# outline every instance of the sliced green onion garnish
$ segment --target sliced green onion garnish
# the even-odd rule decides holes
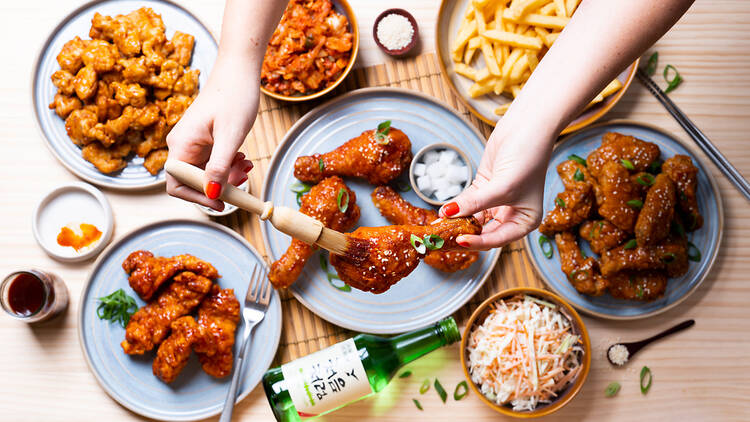
[[[592,227],[590,231],[589,235],[592,239],[594,238],[598,238],[601,233],[601,231],[603,227],[604,222],[602,221],[598,221],[596,226]]]
[[[673,219],[672,224],[672,230],[684,239],[685,237],[686,239],[686,233],[683,226],[682,225],[679,221]]]
[[[445,403],[447,399],[447,394],[443,387],[440,383],[438,379],[436,378],[434,382],[434,387],[436,391],[440,397],[443,403]]]
[[[584,176],[580,169],[576,169],[576,171],[573,176],[574,180],[578,181],[582,181],[584,180]]]
[[[700,261],[702,256],[700,250],[692,242],[688,241],[688,249],[687,254],[688,260],[695,262],[699,262]]]
[[[635,168],[635,167],[631,161],[626,159],[621,159],[620,161],[623,166],[624,167],[629,170],[634,170]]]
[[[575,154],[573,154],[567,157],[569,158],[567,159],[572,160],[584,166],[587,166],[587,164],[585,160],[581,157]]]
[[[636,247],[637,246],[637,242],[636,239],[631,239],[625,244],[623,248],[626,249],[631,249]]]
[[[640,184],[644,186],[650,186],[654,183],[655,179],[651,174],[645,173],[640,175],[636,178],[636,181]]]
[[[302,198],[304,195],[304,193],[300,192],[299,191],[296,195],[296,202],[298,206],[301,206],[302,202]]]
[[[96,310],[97,316],[101,319],[118,323],[124,328],[128,323],[131,316],[138,308],[134,298],[126,294],[123,289],[119,289],[109,295],[96,299],[100,302]]]
[[[411,234],[410,239],[410,243],[415,250],[419,253],[421,254],[425,254],[427,250],[427,248],[424,242],[424,240],[413,234]]]
[[[458,383],[454,391],[454,400],[458,401],[465,397],[468,393],[468,385],[466,381],[461,381],[463,382]]]
[[[658,61],[658,52],[654,52],[649,58],[647,64],[645,72],[650,76],[654,75],[657,67]]]
[[[650,369],[645,365],[640,372],[640,387],[642,394],[646,394],[649,390],[651,386],[652,382],[652,374]],[[648,377],[648,382],[644,385],[644,380]]]
[[[423,242],[427,249],[432,250],[436,250],[442,248],[444,244],[444,239],[437,235],[431,234],[423,238]]]
[[[349,192],[344,188],[340,188],[340,189],[338,193],[337,200],[338,209],[343,213],[347,211],[349,203]]]
[[[311,187],[312,186],[299,181],[295,181],[291,186],[290,184],[290,189],[292,192],[299,193],[305,193],[309,191],[310,191]]]
[[[587,257],[587,255],[583,249],[579,249],[581,255],[583,259],[586,259]]]
[[[550,302],[528,295],[524,295],[524,298],[527,300],[538,304],[544,306],[554,309],[556,308],[556,305]]]
[[[382,122],[378,125],[377,130],[375,136],[378,143],[386,145],[390,142],[387,138],[387,134],[389,133],[391,123],[390,119],[386,121]]]
[[[644,293],[642,285],[638,285],[637,288],[636,295],[638,298],[642,298],[644,294]]]
[[[333,282],[333,280],[341,280],[337,275],[332,273],[328,273],[327,275],[327,279],[329,283],[332,286],[341,291],[347,292],[351,292],[351,288],[348,284],[344,283],[343,285],[338,285]]]
[[[430,386],[430,384],[429,379],[425,379],[420,387],[419,392],[420,394],[424,394],[425,393],[429,390]]]
[[[319,159],[318,166],[319,164],[319,169],[322,173],[323,172],[325,168],[325,164],[323,160],[321,159]]]
[[[412,400],[416,407],[421,411],[423,411],[423,409],[419,401],[418,400],[413,398]]]
[[[650,164],[648,169],[649,173],[653,174],[657,174],[660,172],[662,163],[658,159]]]
[[[676,255],[675,254],[671,252],[668,252],[664,254],[661,259],[666,263],[670,263],[674,261],[676,259]]]
[[[538,241],[538,242],[543,253],[546,258],[548,259],[552,258],[553,254],[553,247],[551,242],[550,239],[543,235],[540,235]]]
[[[319,260],[321,269],[325,272],[328,272],[328,263],[326,258],[322,252],[319,256]]]
[[[578,335],[572,335],[568,334],[561,343],[557,350],[554,352],[557,354],[563,353],[562,354],[566,353],[568,349],[572,346],[578,341],[579,337]]]
[[[621,385],[617,382],[612,382],[606,387],[605,392],[605,396],[608,397],[612,397],[617,394],[617,393],[620,389]]]
[[[566,206],[564,200],[558,197],[558,198],[555,199],[555,204],[561,208],[565,208]]]
[[[411,190],[411,185],[403,181],[399,181],[397,184],[399,191],[403,192],[407,192]]]
[[[668,93],[675,89],[682,83],[683,79],[677,70],[673,65],[669,64],[664,67],[663,76],[668,85],[664,92]],[[674,76],[670,81],[669,76],[669,71],[670,69],[674,71]]]
[[[696,227],[698,219],[696,214],[695,213],[691,213],[690,216],[691,217],[690,228],[692,231]]]
[[[407,370],[403,372],[399,375],[399,378],[406,378],[412,375],[412,372],[409,370]]]
[[[643,201],[642,201],[638,199],[634,199],[626,202],[626,204],[633,208],[640,209],[643,207]]]

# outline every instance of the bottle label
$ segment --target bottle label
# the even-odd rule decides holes
[[[346,404],[373,392],[353,339],[350,339],[288,363],[281,366],[282,373],[293,404],[301,417],[313,417]]]

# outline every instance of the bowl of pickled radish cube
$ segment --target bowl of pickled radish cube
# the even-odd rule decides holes
[[[460,194],[470,185],[474,174],[471,162],[465,153],[453,145],[446,143],[437,143],[426,146],[416,153],[411,163],[409,175],[410,182],[416,194],[423,200],[431,205],[440,206],[446,203]]]

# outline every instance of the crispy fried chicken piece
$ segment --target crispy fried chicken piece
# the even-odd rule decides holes
[[[346,186],[343,180],[337,176],[330,176],[311,188],[309,192],[302,197],[300,209],[302,213],[312,217],[321,222],[325,227],[342,232],[347,232],[355,225],[360,216],[360,209],[356,203],[356,194]],[[288,287],[296,281],[315,248],[297,239],[292,239],[290,246],[284,254],[275,262],[271,266],[268,277],[276,289]],[[346,209],[343,213],[338,206],[338,195],[342,190],[348,194],[348,204]],[[345,196],[342,193],[342,201]]]
[[[129,144],[125,143],[120,144],[112,148],[104,148],[99,142],[92,142],[82,147],[82,157],[91,163],[101,172],[105,174],[109,174],[120,170],[127,166],[127,162],[123,159],[129,154],[131,148]]]
[[[469,218],[460,218],[444,219],[429,225],[400,225],[377,227],[360,227],[348,235],[351,253],[345,256],[331,255],[331,264],[336,269],[341,280],[355,288],[375,293],[383,293],[400,280],[410,274],[418,266],[421,256],[410,243],[410,236],[414,235],[421,239],[429,235],[436,235],[444,240],[442,251],[462,250],[455,240],[457,236],[465,234],[480,234],[482,227],[474,217]]]
[[[124,81],[131,82],[137,82],[142,83],[150,79],[154,72],[147,64],[145,56],[140,56],[136,58],[120,59],[118,64],[122,69],[121,73]]]
[[[567,160],[560,163],[556,168],[557,172],[561,179],[566,189],[574,189],[581,184],[593,184],[595,181],[588,170],[586,166],[574,160]]]
[[[98,83],[97,91],[94,99],[94,103],[98,120],[101,122],[111,119],[116,119],[122,112],[122,108],[114,98],[114,94],[110,86],[111,85],[101,79]],[[110,137],[114,137],[120,135],[110,132],[105,133]],[[108,144],[114,143],[114,139],[110,139]]]
[[[600,179],[601,173],[603,168],[606,163],[611,162],[620,163],[622,158],[632,162],[635,172],[645,171],[651,163],[659,159],[660,155],[660,149],[656,144],[640,140],[631,136],[628,136],[613,132],[609,132],[602,136],[602,145],[591,153],[586,159],[588,169],[595,178]]]
[[[151,175],[156,176],[163,168],[168,157],[168,148],[163,148],[150,151],[145,157],[143,165]]]
[[[136,83],[132,83],[112,82],[111,87],[114,91],[114,98],[120,106],[125,106],[130,105],[136,107],[144,107],[147,102],[147,89]]]
[[[84,64],[84,66],[91,66],[95,72],[100,73],[109,72],[115,69],[116,62],[120,59],[120,55],[116,47],[108,42],[103,40],[91,40],[84,50],[81,57]]]
[[[192,346],[198,338],[200,334],[199,326],[191,316],[185,316],[177,319],[170,324],[171,333],[160,345],[158,349],[152,366],[153,374],[166,383],[173,382],[186,365],[192,350]]]
[[[164,282],[170,279],[178,272],[187,271],[212,279],[216,279],[220,277],[217,270],[209,263],[191,255],[185,254],[172,257],[155,257],[151,252],[140,250],[131,253],[122,264],[124,271],[129,274],[129,283],[131,287],[143,300],[149,300]]]
[[[73,81],[75,91],[77,96],[82,100],[86,100],[94,96],[95,93],[98,86],[97,74],[92,66],[83,66],[77,73]]]
[[[591,257],[584,258],[577,242],[575,234],[568,231],[555,234],[555,239],[560,255],[561,268],[571,285],[580,293],[594,296],[598,296],[604,293],[607,288],[607,281],[600,275],[597,261]]]
[[[693,231],[702,227],[703,223],[703,218],[700,212],[697,201],[697,178],[698,168],[694,166],[690,157],[683,155],[677,155],[666,160],[662,165],[662,171],[676,184],[679,209],[680,213],[687,224],[684,228],[689,231]]]
[[[117,47],[120,52],[127,57],[136,56],[141,50],[141,41],[137,29],[121,15],[114,18],[110,16],[106,16],[96,12],[93,17],[89,35],[92,39],[98,39],[112,41]]]
[[[609,285],[609,292],[614,298],[633,300],[650,301],[662,297],[666,289],[668,282],[668,276],[662,271],[627,271],[616,273],[606,278]]]
[[[546,236],[552,236],[556,233],[570,230],[588,218],[591,214],[594,200],[592,193],[593,189],[591,184],[578,183],[573,189],[567,189],[557,195],[555,202],[555,208],[549,211],[539,228],[539,231]]]
[[[191,60],[194,43],[194,38],[192,35],[178,31],[175,32],[172,38],[169,42],[173,50],[168,59],[177,61],[181,66],[187,66]]]
[[[174,281],[154,300],[134,313],[127,325],[125,339],[121,344],[125,354],[143,354],[162,342],[168,333],[171,322],[180,317],[188,314],[199,305],[205,296],[210,290],[213,283],[207,278],[188,271],[181,273],[174,277]]]
[[[665,242],[659,245],[638,246],[626,249],[627,244],[607,251],[601,258],[601,271],[603,275],[609,276],[615,273],[627,270],[666,270],[668,277],[677,277],[686,273],[688,269],[687,246],[686,240],[678,236],[669,236]]]
[[[675,186],[671,179],[663,173],[656,176],[654,184],[648,191],[642,208],[638,216],[635,228],[635,234],[638,244],[642,246],[656,244],[662,241],[669,235],[671,222],[673,218],[676,202],[676,191]]]
[[[607,220],[601,220],[595,221],[591,220],[583,223],[579,229],[579,235],[589,243],[594,253],[601,255],[608,250],[618,246],[628,239],[628,234],[619,229]]]
[[[80,37],[76,36],[64,44],[56,59],[62,70],[74,75],[76,74],[83,65],[82,55],[87,45],[90,41],[81,39]]]
[[[48,105],[49,109],[54,109],[57,115],[62,118],[66,118],[74,111],[82,108],[82,102],[76,97],[72,96],[64,95],[59,92],[55,94],[53,102]]]
[[[204,371],[210,375],[219,378],[229,375],[233,364],[233,347],[235,340],[235,330],[239,321],[240,305],[234,294],[233,289],[221,289],[215,284],[210,295],[201,303],[198,313],[198,324],[201,330],[201,334],[194,345],[194,350],[197,354]]]
[[[439,218],[438,214],[433,210],[420,208],[411,204],[402,198],[395,190],[388,186],[379,186],[373,192],[371,197],[374,204],[380,212],[390,223],[400,225],[408,224],[415,225],[427,225]],[[457,250],[453,251],[429,250],[424,259],[425,263],[441,271],[448,272],[454,272],[468,268],[478,259],[478,252]]]
[[[356,137],[351,139],[331,152],[298,157],[295,163],[294,176],[301,181],[309,183],[316,183],[326,177],[334,175],[366,178],[370,184],[377,185],[386,184],[396,178],[410,165],[412,157],[410,140],[403,132],[395,128],[390,128],[384,139],[378,141],[375,130],[369,130]]]
[[[166,137],[171,129],[171,127],[167,125],[164,118],[160,117],[156,123],[148,127],[143,133],[143,140],[136,145],[136,154],[141,157],[145,157],[147,155],[153,150],[167,148]],[[140,132],[134,131],[132,132],[140,134]]]
[[[639,194],[639,190],[632,182],[627,169],[617,162],[606,162],[602,168],[598,180],[597,200],[599,214],[620,229],[628,233],[632,232],[636,222],[638,211],[636,207],[628,204],[629,201],[642,199]]]
[[[146,82],[147,84],[152,86],[155,88],[166,89],[171,91],[175,83],[184,73],[184,69],[180,64],[173,60],[166,60],[161,65],[158,75],[152,75]]]
[[[66,96],[72,96],[75,92],[75,88],[73,83],[75,76],[71,73],[65,70],[58,70],[53,73],[51,77],[52,82],[54,86],[58,89],[58,94],[62,94]]]
[[[630,175],[631,182],[637,189],[639,196],[644,197],[647,193],[651,186],[655,180],[655,176],[647,172],[638,172]]]
[[[173,89],[173,94],[179,94],[191,97],[198,92],[198,88],[200,71],[196,69],[191,70],[190,68],[186,68],[184,73],[175,83]]]
[[[173,95],[165,101],[157,101],[157,104],[162,114],[166,119],[166,123],[170,126],[174,126],[179,120],[190,105],[192,104],[193,98],[185,95]]]

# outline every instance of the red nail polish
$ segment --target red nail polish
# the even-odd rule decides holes
[[[245,167],[243,171],[245,173],[247,173],[253,169],[253,165],[248,165],[250,166]]]
[[[238,182],[236,186],[239,186],[246,182],[248,179],[246,175],[245,177],[244,177]]]
[[[461,246],[465,248],[469,247],[469,243],[465,241],[457,241],[457,243]]]
[[[221,185],[217,182],[212,181],[207,184],[207,186],[205,192],[206,196],[210,199],[216,199],[219,197],[221,190]]]
[[[444,214],[449,217],[456,215],[459,211],[459,207],[457,203],[455,202],[450,202],[443,207]]]

